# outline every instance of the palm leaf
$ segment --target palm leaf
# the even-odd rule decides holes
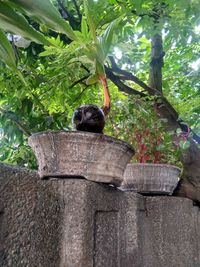
[[[68,22],[61,18],[60,14],[57,10],[52,4],[49,0],[8,0],[9,4],[10,3],[14,6],[19,9],[27,15],[37,21],[44,24],[48,27],[55,31],[63,33],[67,35],[70,39],[75,40],[76,40],[76,37],[71,27]]]
[[[3,31],[0,28],[0,60],[1,60],[11,68],[16,69],[16,58],[13,50],[11,45]]]
[[[104,33],[100,38],[99,40],[100,42],[101,47],[103,51],[103,59],[104,61],[107,56],[109,52],[110,48],[111,47],[114,33],[114,31],[118,22],[117,20],[113,20],[115,21],[111,22],[107,28]]]
[[[116,20],[112,22],[111,22],[107,28],[102,36],[98,38],[98,40],[96,43],[96,60],[95,64],[96,72],[98,76],[102,76],[105,75],[104,63],[107,56],[109,52],[110,48],[112,44],[113,37],[114,31],[116,27],[117,21]]]
[[[88,27],[86,19],[83,15],[82,17],[81,24],[81,32],[85,40],[86,39],[87,41],[88,38],[88,34],[89,36],[88,31]]]
[[[96,42],[97,39],[96,32],[95,24],[93,19],[93,15],[91,11],[90,5],[92,4],[88,2],[90,1],[88,0],[84,0],[84,9],[87,20],[89,27],[89,29],[92,35],[94,41]]]
[[[0,2],[0,28],[6,31],[7,31],[18,34],[24,37],[33,41],[47,45],[51,44],[41,33],[37,32],[34,28],[30,26],[26,19],[20,14],[16,12],[8,5],[2,2]]]
[[[2,30],[0,28],[0,60],[1,60],[6,64],[13,70],[15,71],[25,85],[27,85],[26,81],[25,81],[23,76],[17,68],[15,53],[14,52],[12,46],[8,40],[6,36]]]

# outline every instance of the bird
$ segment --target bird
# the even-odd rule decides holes
[[[97,105],[91,104],[82,105],[75,110],[72,117],[72,123],[74,128],[79,131],[83,131],[97,133],[103,133],[103,131],[105,124],[105,118],[109,112],[111,104],[110,103],[110,96],[106,77],[103,77],[101,81],[103,85],[104,89],[104,103],[102,108],[99,108]]]
[[[72,119],[74,128],[79,131],[84,131],[98,133],[103,133],[103,129],[105,125],[105,116],[102,109],[101,110],[98,106],[91,104],[86,104],[88,105],[83,105],[76,109],[73,115],[73,117]]]

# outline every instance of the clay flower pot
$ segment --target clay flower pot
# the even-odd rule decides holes
[[[121,188],[123,190],[130,190],[146,195],[163,195],[161,194],[171,195],[173,192],[179,180],[179,176],[181,171],[178,167],[171,165],[165,164],[133,163],[128,164],[124,173],[124,179]]]
[[[89,180],[106,183],[110,183],[119,186],[123,179],[123,173],[127,164],[130,160],[134,153],[133,148],[126,142],[101,134],[85,132],[61,131],[56,131],[52,132],[43,132],[32,135],[29,139],[29,144],[32,148],[36,156],[39,167],[39,174],[41,178],[54,177],[83,177]]]

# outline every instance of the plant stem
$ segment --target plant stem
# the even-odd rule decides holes
[[[105,115],[107,115],[109,113],[111,105],[110,100],[110,95],[108,85],[106,76],[102,76],[101,78],[100,76],[100,80],[103,86],[104,90],[104,103],[102,108]]]

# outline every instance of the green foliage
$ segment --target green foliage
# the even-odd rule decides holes
[[[73,31],[68,22],[63,20],[60,15],[56,8],[53,6],[49,0],[41,0],[43,1],[37,0],[32,1],[20,0],[10,0],[9,2],[13,4],[18,10],[21,10],[27,15],[40,23],[44,24],[51,29],[56,31],[59,32],[66,34],[70,39],[75,40],[76,38]]]
[[[114,118],[118,117],[119,123],[117,124],[115,123],[110,125],[109,131],[111,131],[113,136],[127,141],[135,147],[136,154],[133,160],[134,162],[147,163],[166,163],[179,164],[180,149],[179,142],[176,146],[174,143],[174,138],[176,135],[176,133],[166,131],[167,123],[166,119],[158,117],[156,110],[155,101],[154,99],[149,97],[145,98],[131,97],[123,101],[119,101],[115,108],[112,112],[111,116]],[[182,140],[185,146],[184,140]]]
[[[18,13],[12,8],[7,4],[0,2],[0,25],[1,29],[21,35],[26,38],[34,41],[40,43],[48,45],[50,44],[44,37],[41,33],[37,32],[32,26],[31,27],[25,17]]]
[[[92,1],[88,0],[84,0],[84,7],[85,13],[89,27],[89,28],[91,32],[92,37],[95,42],[97,41],[96,30],[95,23],[94,25],[93,15],[90,7],[92,3]]]
[[[16,69],[16,60],[14,52],[11,45],[3,31],[0,30],[0,37],[1,41],[0,46],[0,58],[4,58],[4,62],[11,68]]]
[[[47,40],[44,36],[33,28],[28,22],[23,15],[18,13],[19,12],[24,13],[35,20],[43,23],[55,31],[65,33],[72,41],[72,43],[68,45],[68,51],[73,53],[74,57],[77,49],[81,54],[78,59],[80,62],[86,56],[89,60],[93,62],[95,66],[95,72],[97,79],[101,80],[105,76],[104,63],[110,48],[114,31],[116,25],[116,21],[112,21],[103,34],[99,37],[97,36],[95,24],[93,18],[93,14],[91,10],[92,1],[88,0],[84,0],[84,10],[86,17],[86,22],[84,17],[82,18],[81,27],[82,32],[77,31],[73,31],[69,24],[63,20],[58,12],[49,0],[46,0],[42,2],[37,0],[28,2],[23,0],[18,0],[14,2],[11,0],[6,4],[0,1],[0,20],[2,29],[22,35],[24,37],[45,45],[56,45],[54,41],[50,42],[51,39]],[[7,58],[2,55],[2,58],[5,63],[9,62],[9,66],[11,65]],[[44,56],[52,54],[48,52],[40,55]],[[12,64],[13,70],[18,71],[15,65],[15,69]],[[16,57],[11,57],[14,62]],[[72,60],[76,61],[77,57]],[[18,12],[14,11],[18,8]],[[51,49],[52,53],[55,50]]]
[[[63,11],[56,1],[51,1],[65,19],[64,21],[49,1],[27,1],[23,0],[15,1],[8,0],[0,2],[6,9],[16,7],[12,16],[20,16],[22,24],[9,24],[1,17],[0,29],[6,23],[8,31],[14,31],[31,39],[29,28],[34,32],[35,41],[46,44],[45,48],[41,45],[32,43],[27,49],[17,49],[13,43],[9,43],[1,31],[0,57],[11,69],[7,68],[4,64],[0,64],[0,160],[22,166],[36,167],[33,155],[27,144],[27,134],[45,130],[71,129],[71,119],[74,109],[82,104],[91,103],[102,105],[102,93],[97,82],[99,73],[104,73],[103,62],[108,66],[112,65],[107,58],[108,52],[113,55],[119,67],[131,72],[147,84],[149,79],[148,72],[149,72],[151,37],[158,32],[162,32],[165,55],[164,59],[165,63],[163,71],[163,93],[178,111],[181,119],[187,122],[194,131],[200,134],[199,68],[193,68],[193,64],[198,61],[200,49],[199,41],[200,7],[198,1],[179,0],[181,1],[166,0],[164,6],[162,0],[150,0],[136,1],[122,0],[118,1],[112,0],[91,1],[85,9],[83,0],[76,0],[80,15],[72,1],[64,0],[63,4],[70,16]],[[150,134],[141,141],[147,146],[146,151],[149,155],[152,150],[160,152],[160,162],[176,162],[179,151],[172,146],[172,135],[164,130],[164,122],[155,116],[151,101],[144,101],[137,98],[127,99],[127,95],[119,92],[116,86],[109,82],[112,102],[112,110],[107,121],[105,133],[120,138],[129,142],[138,150],[138,146],[135,137],[138,127],[141,132],[149,128]],[[22,82],[12,69],[17,64],[18,71],[23,74],[26,84]],[[125,84],[137,90],[142,91],[140,87],[131,81],[125,81]],[[155,144],[158,137],[156,129],[159,129],[161,144]],[[178,143],[185,148],[187,144],[183,139]],[[151,157],[148,161],[155,161]],[[59,35],[54,31],[63,33]],[[0,15],[4,10],[0,9]]]

